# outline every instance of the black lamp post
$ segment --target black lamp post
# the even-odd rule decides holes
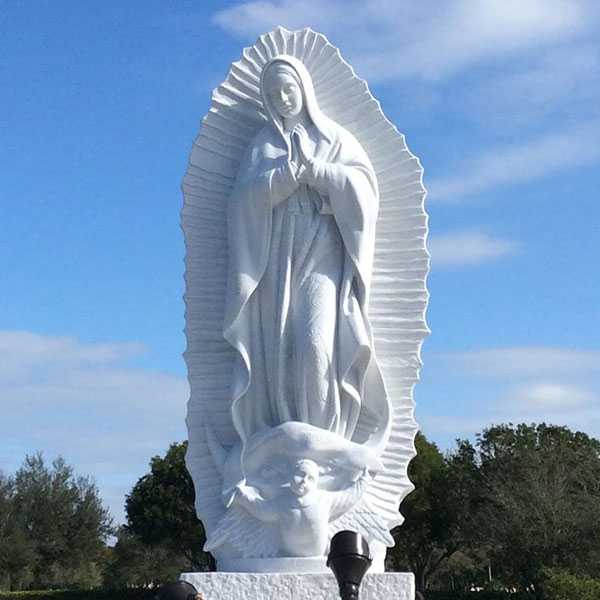
[[[327,563],[333,572],[339,585],[341,600],[359,600],[359,590],[363,577],[371,565],[372,561],[368,545],[365,539],[356,532],[348,531],[340,531],[332,538]]]
[[[196,600],[197,596],[197,591],[194,586],[184,581],[180,581],[166,584],[159,589],[155,597],[155,600]]]

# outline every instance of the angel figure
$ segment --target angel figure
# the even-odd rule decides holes
[[[229,470],[223,464],[223,474],[226,490],[222,497],[227,510],[207,539],[205,550],[218,553],[229,547],[244,557],[321,557],[325,555],[329,539],[339,530],[351,528],[385,545],[393,543],[384,520],[378,516],[366,493],[374,477],[383,469],[383,465],[371,450],[316,427],[298,422],[289,422],[256,434],[248,441],[244,460],[246,479],[240,480],[230,479],[237,469]],[[217,460],[218,449],[213,438],[210,450]]]
[[[330,491],[319,488],[320,467],[311,459],[303,458],[296,462],[289,484],[276,497],[268,499],[262,496],[260,490],[242,483],[237,487],[233,502],[242,508],[259,521],[275,525],[278,540],[273,542],[278,553],[287,557],[312,557],[325,555],[329,541],[329,524],[355,506],[361,498],[365,486],[370,479],[369,470],[364,469],[357,479],[342,491]],[[212,549],[222,543],[217,529],[216,535],[209,539],[205,548]]]
[[[364,149],[350,133],[319,110],[310,75],[301,61],[285,54],[272,59],[262,70],[260,89],[268,121],[248,146],[238,173],[228,208],[229,271],[223,336],[239,353],[234,367],[232,420],[243,443],[256,432],[290,421],[303,422],[353,440],[361,411],[376,416],[369,442],[373,447],[385,444],[390,424],[390,405],[374,353],[372,335],[367,312],[372,269],[379,196],[376,174]]]

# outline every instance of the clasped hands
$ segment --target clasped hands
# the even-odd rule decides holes
[[[292,168],[298,183],[315,184],[315,164],[314,159],[311,155],[310,140],[305,127],[299,122],[295,127],[291,135],[292,143],[297,151],[297,162],[291,161]]]

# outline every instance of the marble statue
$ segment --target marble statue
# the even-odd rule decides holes
[[[269,537],[274,547],[272,552],[280,553],[284,556],[321,556],[325,554],[328,544],[329,523],[342,515],[360,499],[369,472],[365,469],[358,480],[346,490],[335,492],[319,489],[320,467],[311,459],[299,459],[294,466],[288,487],[282,487],[279,495],[270,499],[261,496],[260,490],[243,484],[239,484],[234,500],[250,514],[262,522],[275,524],[278,533]],[[206,549],[210,550],[212,546],[208,544]],[[217,547],[220,544],[211,543]]]
[[[185,200],[181,218],[186,242],[186,354],[191,391],[188,413],[189,448],[186,460],[196,488],[196,510],[207,531],[206,549],[214,553],[220,570],[256,571],[323,570],[330,537],[341,529],[354,529],[367,537],[374,551],[376,568],[382,570],[386,546],[394,545],[389,530],[401,522],[397,504],[412,488],[405,471],[414,451],[413,387],[418,378],[420,345],[428,331],[424,319],[428,257],[425,246],[427,219],[423,206],[422,169],[366,87],[325,37],[308,29],[292,32],[279,27],[244,50],[243,58],[232,65],[225,82],[214,91],[212,105],[193,148],[183,186]]]
[[[309,73],[300,60],[282,54],[270,60],[263,68],[259,85],[267,121],[249,145],[240,166],[228,206],[229,242],[229,275],[225,310],[224,337],[239,352],[233,375],[232,419],[242,442],[255,432],[289,421],[300,421],[352,440],[362,409],[377,419],[370,445],[384,444],[389,431],[390,405],[372,347],[372,337],[367,313],[379,199],[376,175],[367,155],[353,135],[320,112]]]

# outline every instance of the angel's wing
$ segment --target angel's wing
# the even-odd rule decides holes
[[[329,524],[329,534],[330,538],[339,531],[346,530],[355,531],[370,541],[376,541],[390,547],[394,546],[394,540],[389,531],[387,520],[382,516],[370,505],[367,497],[363,496],[353,509],[345,513]]]
[[[239,552],[243,558],[260,558],[273,557],[277,555],[278,547],[277,543],[278,533],[272,525],[255,519],[242,508],[234,504],[226,512],[209,535],[203,549],[212,552],[225,545],[229,545]],[[248,544],[251,539],[252,543]]]
[[[412,487],[405,470],[415,451],[413,442],[417,427],[413,417],[412,389],[418,378],[421,344],[428,331],[423,317],[428,296],[425,284],[429,261],[425,245],[427,230],[421,165],[405,146],[404,138],[386,118],[367,87],[324,36],[308,29],[292,32],[279,27],[244,50],[242,59],[233,63],[225,81],[213,93],[211,106],[191,153],[189,166],[183,181],[184,202],[182,221],[186,245],[186,353],[191,390],[187,421],[190,441],[186,462],[196,485],[196,509],[210,535],[226,511],[221,499],[220,477],[208,452],[204,426],[208,421],[223,447],[233,446],[237,438],[230,415],[229,381],[234,353],[223,338],[222,331],[227,264],[226,206],[244,149],[265,121],[259,90],[260,72],[267,61],[279,54],[289,54],[303,61],[311,75],[320,109],[328,116],[351,132],[365,149],[375,169],[380,191],[380,207],[369,313],[374,335],[377,356],[393,406],[393,429],[382,458],[385,468],[374,480],[365,494],[371,507],[391,529],[402,521],[397,506]],[[375,422],[372,415],[361,414],[355,441],[361,442],[369,437]]]

